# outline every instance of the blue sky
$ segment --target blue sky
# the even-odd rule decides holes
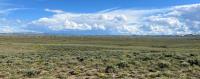
[[[51,33],[76,34],[88,34],[97,35],[101,34],[106,35],[130,34],[145,35],[167,35],[188,34],[200,34],[200,18],[199,20],[200,15],[198,15],[200,12],[200,1],[198,0],[138,0],[0,0],[0,33],[26,32]]]

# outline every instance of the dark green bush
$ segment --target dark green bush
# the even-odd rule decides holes
[[[114,66],[107,66],[105,69],[105,73],[112,73],[116,72],[116,67]]]
[[[190,62],[190,65],[196,65],[200,66],[200,60],[196,58],[192,59],[189,59],[187,60],[189,64]]]
[[[159,61],[157,65],[160,69],[169,68],[170,64],[170,63],[165,61],[161,61],[160,62]]]
[[[123,61],[117,64],[118,68],[122,68],[129,67],[129,64],[127,62]]]
[[[173,54],[171,53],[164,53],[163,55],[166,57],[173,57]]]
[[[77,59],[79,62],[83,62],[84,60],[84,58],[82,57],[77,57]]]
[[[27,77],[31,78],[36,76],[40,74],[40,71],[33,69],[27,69],[29,70],[24,70],[23,72],[25,77]]]

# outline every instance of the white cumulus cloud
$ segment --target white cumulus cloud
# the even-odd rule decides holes
[[[65,12],[61,10],[57,10],[45,9],[45,11],[55,13],[63,13]]]
[[[102,11],[94,13],[75,13],[65,12],[61,10],[57,10],[45,9],[45,11],[56,13],[52,15],[53,16],[40,18],[31,22],[32,26],[37,26],[37,28],[45,28],[51,31],[51,32],[56,31],[62,31],[66,32],[71,30],[75,30],[81,32],[87,32],[94,31],[93,34],[96,31],[101,33],[103,32],[109,34],[127,34],[148,35],[163,35],[184,34],[199,34],[200,32],[200,4],[191,4],[189,5],[183,5],[164,8],[158,9],[143,10],[127,9],[117,9],[105,11]]]

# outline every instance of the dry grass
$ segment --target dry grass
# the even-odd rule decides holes
[[[75,37],[45,36],[0,36],[0,78],[7,79],[31,78],[38,79],[76,79],[91,79],[106,78],[104,79],[113,78],[142,78],[140,79],[146,78],[150,79],[159,78],[169,79],[173,78],[178,79],[186,79],[190,78],[199,79],[200,77],[200,42],[199,37],[139,37],[117,36],[95,36]]]

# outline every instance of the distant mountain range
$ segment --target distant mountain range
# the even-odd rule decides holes
[[[166,37],[171,36],[186,37],[191,37],[196,36],[200,37],[200,34],[189,34],[175,35],[91,35],[87,34],[89,35],[85,34],[73,34],[59,33],[41,33],[29,32],[25,32],[23,33],[0,33],[0,36],[153,36],[160,37],[165,36]]]

